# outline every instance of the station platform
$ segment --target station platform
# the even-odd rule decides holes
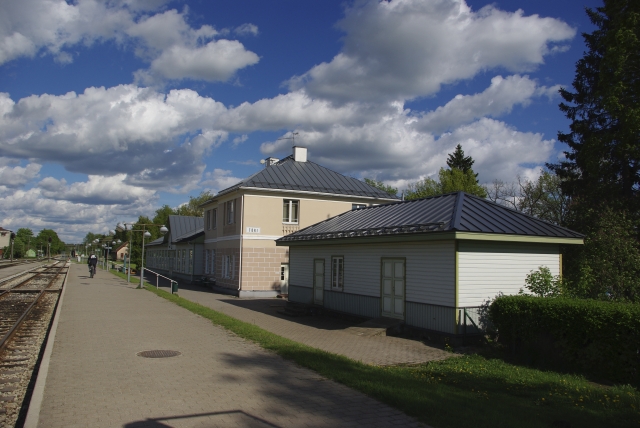
[[[45,353],[25,427],[154,427],[249,427],[424,426],[401,412],[275,355],[176,305],[100,269],[92,280],[85,265],[72,264],[56,321],[52,329],[52,342]],[[137,354],[143,351],[177,351],[181,355],[165,358],[145,358]]]

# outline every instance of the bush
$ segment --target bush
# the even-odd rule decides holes
[[[498,297],[489,307],[489,316],[498,333],[499,342],[512,347],[514,352],[550,363],[557,363],[606,378],[612,381],[637,384],[640,380],[638,369],[640,362],[640,305],[627,303],[572,299],[563,297],[550,299],[523,295]]]

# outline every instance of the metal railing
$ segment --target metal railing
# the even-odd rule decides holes
[[[162,275],[147,268],[145,268],[145,273],[149,272],[155,274],[156,276],[156,287],[158,290],[159,284],[159,277],[165,278],[166,279],[170,281],[170,284],[171,294],[174,294],[174,290],[173,283],[178,284],[178,282],[168,277]]]

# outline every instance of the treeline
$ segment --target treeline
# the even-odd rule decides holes
[[[43,255],[47,255],[47,247],[51,237],[51,255],[59,254],[65,251],[66,247],[64,242],[60,240],[56,232],[51,229],[42,229],[35,237],[32,230],[28,228],[21,228],[17,230],[13,247],[13,257],[16,258],[28,257],[28,251],[33,250],[34,257],[41,250]],[[3,248],[3,258],[11,258],[11,247],[10,245]]]

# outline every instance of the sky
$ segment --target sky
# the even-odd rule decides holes
[[[80,242],[87,232],[105,233],[121,221],[132,221],[166,204],[176,207],[203,191],[217,192],[260,170],[262,158],[289,156],[295,134],[295,144],[308,148],[309,160],[354,178],[373,178],[403,189],[410,183],[436,174],[458,143],[475,160],[474,169],[481,183],[516,180],[517,176],[534,180],[546,162],[558,162],[566,148],[556,140],[558,131],[568,131],[569,122],[558,109],[560,87],[571,87],[577,62],[586,50],[581,33],[594,31],[584,11],[602,5],[598,0],[501,0],[491,3],[474,0],[302,0],[196,0],[1,0],[0,5],[0,226],[8,228],[54,229],[65,243]]]

